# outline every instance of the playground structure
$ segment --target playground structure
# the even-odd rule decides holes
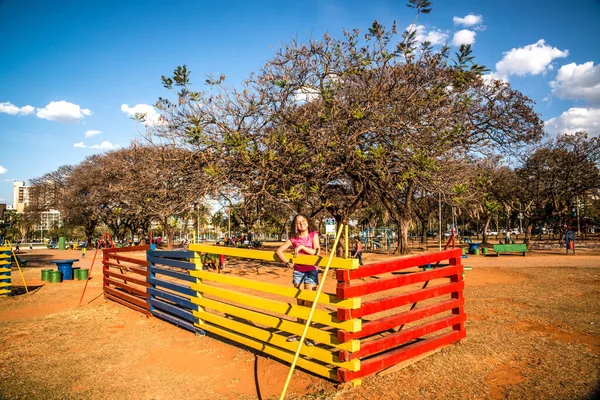
[[[22,272],[20,259],[16,255],[10,242],[5,241],[4,245],[0,245],[0,297],[12,295],[12,279],[11,275],[12,259],[15,262],[20,274],[26,294],[29,291]]]
[[[361,378],[396,365],[413,362],[438,349],[466,336],[461,257],[461,249],[455,249],[366,265],[359,268],[357,259],[300,255],[294,259],[294,263],[311,264],[335,269],[336,293],[321,293],[285,286],[204,270],[201,261],[204,254],[216,254],[263,262],[279,262],[274,252],[197,244],[191,244],[187,251],[151,250],[149,246],[143,246],[103,249],[103,276],[105,297],[148,315],[152,315],[199,334],[211,333],[264,353],[333,381],[359,383]],[[303,336],[319,344],[310,348],[286,340],[289,335]],[[314,308],[296,305],[296,298],[316,302]],[[421,272],[417,267],[429,264],[437,266]],[[310,326],[296,320],[313,320]]]

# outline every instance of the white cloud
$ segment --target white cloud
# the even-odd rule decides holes
[[[501,76],[494,72],[490,72],[489,74],[482,75],[482,79],[487,83],[491,83],[495,80],[499,80],[505,83],[508,83],[508,81],[506,78],[506,77]]]
[[[591,136],[600,137],[600,108],[571,108],[562,114],[545,122],[545,129],[550,135],[572,134],[578,131],[585,131]]]
[[[82,142],[77,142],[79,143],[74,143],[73,147],[78,148],[87,148],[87,146]]]
[[[145,114],[144,120],[145,119],[144,123],[146,126],[151,125],[158,125],[162,124],[162,119],[160,115],[153,106],[146,104],[138,104],[130,108],[126,103],[121,106],[121,111],[129,116],[129,117],[134,118],[138,114]]]
[[[0,166],[0,174],[4,174],[7,173],[7,169],[2,166]]]
[[[600,65],[594,66],[594,62],[590,61],[580,65],[574,63],[568,64],[563,66],[559,69],[555,80],[549,83],[553,89],[551,93],[562,99],[580,99],[584,100],[590,104],[600,104]]]
[[[61,122],[73,122],[92,115],[92,111],[88,109],[83,109],[78,105],[64,101],[59,101],[55,102],[50,102],[45,108],[37,109],[36,117],[44,119]]]
[[[108,141],[104,141],[100,144],[96,144],[96,145],[89,146],[89,148],[100,149],[115,149],[121,147],[118,145],[114,145],[110,142]]]
[[[427,28],[423,25],[417,25],[411,24],[405,29],[408,31],[416,31],[416,35],[415,37],[416,41],[420,43],[426,41],[430,42],[433,45],[437,45],[445,43],[449,35],[438,29],[427,31]]]
[[[102,133],[102,131],[98,130],[89,130],[85,132],[85,138],[93,137],[94,136],[98,135]]]
[[[475,26],[476,25],[480,25],[482,22],[482,17],[483,16],[479,15],[470,14],[466,16],[461,18],[462,17],[453,17],[453,21],[455,25],[461,25],[467,27]]]
[[[0,103],[0,113],[4,113],[12,115],[28,115],[33,114],[35,110],[33,106],[27,105],[23,107],[18,107],[9,102],[3,102],[5,103]]]
[[[501,76],[506,77],[513,75],[523,76],[529,74],[536,75],[541,73],[545,73],[548,69],[553,69],[551,63],[554,59],[567,57],[569,53],[568,50],[562,50],[546,45],[544,40],[542,39],[537,42],[521,48],[514,48],[509,51],[504,53],[504,57],[496,65],[496,73]]]
[[[459,46],[463,44],[474,44],[475,40],[476,32],[470,30],[464,29],[454,33],[452,44],[456,46]]]

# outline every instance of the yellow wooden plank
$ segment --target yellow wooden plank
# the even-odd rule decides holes
[[[304,325],[300,323],[291,321],[280,317],[271,315],[230,304],[207,298],[198,298],[192,297],[191,300],[194,304],[240,318],[246,319],[253,322],[269,327],[278,329],[292,334],[301,335],[303,331]],[[360,340],[352,340],[343,343],[338,340],[335,333],[310,326],[307,335],[308,338],[323,344],[352,352],[357,352],[360,348]]]
[[[205,323],[206,324],[194,324],[199,328],[213,333],[244,345],[255,349],[284,361],[292,363],[295,354],[252,339],[213,325]],[[302,358],[298,360],[297,364],[302,368],[329,379],[336,381],[338,381],[337,376],[336,369],[325,366]]]
[[[316,292],[309,290],[302,290],[291,287],[256,281],[228,275],[217,274],[205,271],[191,271],[190,275],[201,279],[228,284],[260,291],[303,300],[315,301]],[[351,309],[358,309],[361,305],[360,298],[353,298],[345,300],[338,299],[335,294],[327,293],[322,293],[319,299],[319,303],[331,305],[337,307]]]
[[[190,284],[190,288],[199,292],[217,296],[228,300],[247,305],[298,318],[307,319],[311,308],[290,303],[267,299],[205,284],[201,283],[199,284]],[[321,310],[315,310],[313,318],[313,321],[327,325],[336,328],[354,332],[360,331],[361,327],[361,319],[353,319],[345,321],[338,320],[335,312],[331,313]]]
[[[0,273],[2,273],[11,272],[11,268],[0,268]]]
[[[193,315],[205,321],[213,324],[267,343],[293,352],[297,350],[299,342],[287,342],[287,337],[264,329],[259,327],[230,319],[204,311],[193,311]],[[337,356],[330,350],[315,346],[310,346],[302,345],[301,354],[324,363],[348,369],[352,371],[356,371],[360,370],[360,361],[356,359],[345,362],[341,362]]]
[[[0,282],[0,287],[9,287],[11,286],[11,282]]]
[[[191,251],[214,254],[221,254],[228,256],[268,261],[274,261],[281,262],[275,252],[231,247],[225,247],[202,244],[191,244],[187,247]],[[287,260],[293,260],[294,264],[314,265],[322,267],[326,266],[329,258],[320,256],[300,255],[295,257],[290,253],[286,253]],[[335,257],[330,267],[340,269],[359,269],[358,259],[347,259]]]

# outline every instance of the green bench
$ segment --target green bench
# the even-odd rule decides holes
[[[499,256],[500,253],[522,253],[524,257],[525,256],[527,251],[527,245],[523,243],[519,244],[499,244],[493,245],[493,248],[496,253],[496,256]]]

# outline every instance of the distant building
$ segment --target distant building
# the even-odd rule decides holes
[[[21,181],[13,181],[13,209],[20,213],[24,212],[25,208],[29,203],[29,187],[25,186],[25,182]]]
[[[53,228],[62,226],[62,220],[59,211],[55,210],[49,210],[51,211],[42,212],[40,216],[40,221],[41,223],[39,228],[43,231],[47,231]]]

